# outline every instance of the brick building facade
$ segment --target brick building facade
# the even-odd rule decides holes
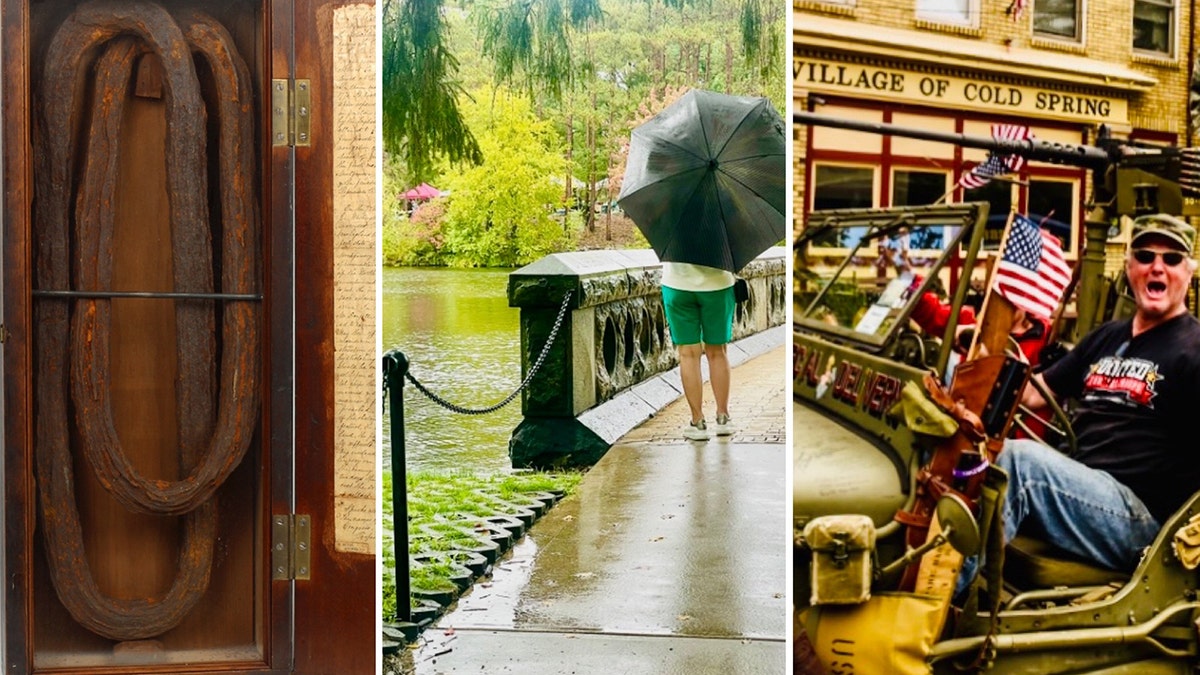
[[[1115,136],[1150,144],[1192,145],[1188,123],[1188,96],[1194,50],[1190,4],[1178,0],[795,0],[793,16],[793,93],[795,110],[989,137],[993,124],[1025,125],[1038,139],[1077,144],[1094,143],[1102,124]],[[985,151],[933,142],[794,124],[794,223],[799,232],[813,208],[871,207],[930,203],[942,197],[951,202],[982,200],[992,202],[992,227],[1001,227],[1010,209],[1031,215],[1061,237],[1072,260],[1079,249],[1091,178],[1085,170],[1030,161],[1012,180],[997,180],[972,191],[955,186],[960,175],[987,157]],[[837,249],[845,242],[816,241],[813,246]],[[1114,227],[1112,244],[1118,245],[1127,234]]]

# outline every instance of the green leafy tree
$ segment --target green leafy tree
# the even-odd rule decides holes
[[[561,97],[564,88],[571,86],[577,72],[588,73],[591,69],[590,60],[575,57],[582,52],[575,49],[576,34],[583,32],[601,19],[602,13],[598,0],[505,0],[490,5],[481,3],[483,10],[477,13],[478,23],[483,40],[483,53],[494,60],[496,83],[510,83],[521,77],[523,86],[531,93],[536,89],[543,89],[556,99]]]
[[[384,0],[383,8],[382,119],[384,149],[401,157],[414,177],[421,180],[431,175],[436,157],[443,154],[452,162],[479,163],[481,156],[478,144],[463,120],[457,104],[462,90],[456,79],[459,60],[447,49],[447,25],[444,19],[442,0]]]
[[[600,71],[626,71],[622,84],[639,100],[646,91],[632,91],[639,83],[660,86],[687,84],[733,93],[767,95],[782,102],[784,83],[784,4],[767,0],[480,0],[450,7],[442,0],[383,0],[383,136],[386,150],[398,154],[418,180],[429,176],[436,156],[443,155],[454,163],[479,161],[478,145],[458,106],[464,88],[459,81],[459,59],[487,58],[493,83],[519,86],[541,105],[561,100],[574,87],[591,85]],[[640,39],[640,52],[604,53],[589,44],[595,33],[614,26]],[[465,13],[471,16],[479,38],[478,53],[457,52],[450,47],[450,17]],[[617,24],[607,22],[608,11],[621,16]],[[745,55],[741,67],[734,68],[735,54]],[[616,53],[608,68],[597,64]],[[629,22],[640,16],[641,27]]]
[[[473,102],[466,104],[464,112],[470,126],[476,131],[484,162],[452,175],[446,185],[451,194],[443,226],[444,248],[452,265],[507,267],[522,265],[569,245],[562,227],[552,216],[552,211],[561,204],[562,190],[551,179],[564,173],[561,141],[550,123],[536,119],[528,99],[500,88],[487,103]]]

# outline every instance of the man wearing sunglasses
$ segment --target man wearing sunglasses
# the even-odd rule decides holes
[[[1187,311],[1185,299],[1197,262],[1192,256],[1196,230],[1180,219],[1162,214],[1136,218],[1125,270],[1137,310],[1132,318],[1104,323],[1082,339],[1072,351],[1037,376],[1056,397],[1077,400],[1071,423],[1077,437],[1077,454],[1071,458],[1034,440],[1010,440],[996,461],[1010,476],[1004,508],[1006,542],[1020,530],[1115,571],[1133,569],[1143,548],[1152,543],[1162,523],[1200,487],[1200,461],[1195,452],[1196,401],[1200,401],[1200,322]],[[1028,386],[1021,401],[1034,410],[1047,404],[1034,386]]]

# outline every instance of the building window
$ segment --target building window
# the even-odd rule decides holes
[[[1069,253],[1073,250],[1074,241],[1076,202],[1076,181],[1030,179],[1029,183],[1027,216],[1032,220],[1059,238],[1065,251]]]
[[[1079,0],[1035,0],[1033,8],[1033,29],[1035,34],[1039,36],[1057,38],[1063,38],[1076,41],[1080,40],[1079,29]]]
[[[893,172],[892,187],[892,206],[916,206],[933,204],[945,197],[948,189],[948,174],[944,172],[935,172],[899,169]],[[914,250],[943,250],[948,239],[945,227],[927,227],[911,233],[908,245]]]
[[[1175,8],[1173,0],[1135,0],[1134,5],[1133,30],[1133,47],[1137,50],[1166,55],[1173,55],[1173,27]]]
[[[1003,180],[993,180],[983,186],[975,189],[964,190],[962,202],[988,202],[990,205],[984,234],[983,247],[989,250],[998,249],[1009,215],[1013,208],[1013,184]]]
[[[975,26],[977,13],[973,11],[977,0],[916,0],[916,10],[917,18],[936,23],[958,24]]]
[[[867,166],[844,166],[824,164],[817,164],[814,169],[813,202],[813,210],[823,210],[853,208],[870,208],[875,206],[875,168]],[[850,248],[856,245],[858,241],[866,232],[865,228],[848,228],[844,229],[833,229],[814,238],[813,245],[820,247]]]
[[[892,188],[892,206],[914,206],[934,204],[946,194],[947,188],[947,174],[943,172],[936,172],[909,170],[896,170],[893,175]]]

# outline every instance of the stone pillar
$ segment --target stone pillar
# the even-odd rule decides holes
[[[563,318],[554,344],[522,395],[523,419],[510,440],[510,454],[514,467],[580,466],[594,464],[608,449],[609,443],[576,419],[579,414],[597,404],[598,358],[622,352],[621,337],[597,329],[596,306],[629,299],[634,277],[643,279],[639,292],[657,291],[658,263],[651,250],[575,252],[549,255],[510,274],[508,294],[510,306],[520,308],[522,372],[525,377],[545,346],[568,290],[572,292],[567,315]],[[603,341],[607,337],[609,344],[597,346],[597,333]]]

